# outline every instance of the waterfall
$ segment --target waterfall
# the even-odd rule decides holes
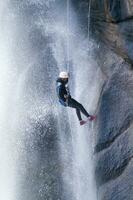
[[[83,126],[85,127],[79,127],[79,124],[75,115],[74,114],[71,118],[70,122],[71,124],[74,118],[75,120],[75,126],[73,125],[72,133],[73,137],[73,147],[74,151],[73,158],[74,168],[73,166],[74,174],[74,188],[76,200],[80,200],[82,196],[82,200],[96,200],[96,193],[93,172],[93,153],[94,139],[95,133],[93,129],[94,122],[89,123],[85,125]],[[86,51],[82,51],[81,48],[76,53],[74,60],[77,67],[76,71],[75,72],[75,98],[80,102],[83,104],[90,114],[94,114],[97,102],[99,95],[99,90],[100,88],[98,84],[99,84],[100,80],[99,73],[96,69],[96,64],[90,56],[88,60],[88,55]],[[96,80],[92,80],[94,79],[91,77],[95,77]],[[81,67],[84,66],[83,68]],[[92,84],[93,81],[93,86]]]
[[[75,110],[71,108],[58,108],[59,113],[59,132],[61,140],[60,149],[62,157],[62,162],[66,162],[70,166],[65,168],[63,174],[65,187],[72,191],[68,199],[77,200],[97,200],[96,194],[95,183],[93,174],[93,153],[94,137],[93,122],[88,123],[84,127],[80,127],[77,118]],[[72,96],[76,99],[83,104],[90,114],[94,114],[97,104],[99,96],[99,92],[102,84],[101,74],[98,68],[97,64],[91,54],[93,48],[93,44],[90,40],[90,36],[89,32],[90,26],[90,14],[91,0],[89,4],[88,23],[88,37],[84,40],[81,32],[77,34],[78,28],[75,31],[72,25],[77,23],[75,17],[72,17],[73,21],[70,21],[70,15],[72,15],[72,10],[70,0],[67,0],[67,12],[66,32],[65,27],[63,32],[68,34],[61,35],[60,31],[56,32],[58,40],[56,40],[54,48],[55,56],[59,67],[59,71],[66,70],[68,69],[68,64],[66,69],[65,67],[65,63],[61,62],[62,58],[65,57],[63,51],[66,52],[67,61],[69,61],[71,54],[71,66],[69,62],[70,78],[70,82],[71,88],[73,92]],[[64,51],[64,47],[62,47],[62,40],[65,42],[66,46],[65,45],[66,51]],[[66,123],[69,123],[69,127],[67,130],[65,129]],[[66,113],[67,109],[67,117],[64,117],[64,112]],[[61,28],[64,27],[60,24]],[[87,50],[89,45],[89,51]],[[63,118],[64,122],[61,122]],[[67,131],[65,135],[64,131]],[[66,135],[69,137],[66,139]],[[71,137],[71,143],[69,142]],[[72,149],[69,149],[71,145]],[[69,135],[67,132],[70,132]],[[64,163],[61,164],[64,165]]]
[[[70,21],[70,0],[67,0],[67,47],[66,45],[67,51],[67,71],[70,72],[70,43],[69,39],[70,35],[69,36],[70,32],[70,24],[71,26]]]
[[[16,27],[12,26],[14,23],[14,19],[9,10],[8,6],[10,6],[9,2],[5,1],[1,1],[0,4],[0,60],[0,114],[0,162],[1,160],[0,167],[0,199],[3,200],[13,200],[15,199],[16,187],[16,171],[15,173],[16,167],[16,163],[17,155],[15,139],[16,133],[16,109],[17,105],[15,105],[15,98],[16,92],[15,94],[16,88],[15,90],[17,78],[17,72],[14,65],[12,50],[13,52],[13,44],[15,28]]]
[[[78,27],[78,20],[71,4],[70,0],[65,1],[59,0],[48,0],[44,1],[40,0],[35,1],[33,0],[22,1],[12,0],[10,6],[9,1],[0,2],[0,22],[1,26],[0,35],[0,63],[1,67],[0,80],[0,133],[1,131],[0,142],[1,147],[0,156],[1,161],[0,170],[0,200],[33,199],[52,199],[57,188],[59,190],[55,193],[64,193],[60,199],[67,200],[96,200],[96,194],[93,173],[93,144],[94,137],[93,122],[88,123],[82,127],[79,126],[75,110],[71,108],[64,108],[55,101],[55,80],[59,72],[66,70],[70,73],[70,87],[72,97],[84,105],[90,114],[94,113],[98,101],[101,84],[101,75],[94,58],[91,53],[94,44],[90,40],[88,46],[88,38],[84,34]],[[53,180],[58,179],[55,175],[61,176],[62,176],[63,187],[63,192],[59,189],[58,184],[54,187]],[[59,155],[61,161],[60,172],[56,169],[57,159]],[[58,144],[59,152],[54,152],[57,144],[49,143],[52,141],[57,141],[57,134],[59,139]],[[89,34],[90,17],[89,13],[88,28]],[[53,185],[53,194],[48,194],[51,190]],[[54,164],[55,170],[50,166]],[[58,123],[55,125],[55,117]],[[91,6],[89,3],[89,12]],[[52,164],[52,157],[54,159]]]
[[[88,13],[88,41],[90,41],[90,25],[91,11],[91,1],[93,0],[89,0],[89,4]]]

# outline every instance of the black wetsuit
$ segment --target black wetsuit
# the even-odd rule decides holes
[[[87,117],[89,117],[90,116],[83,106],[83,105],[76,101],[75,99],[71,98],[71,97],[67,83],[68,83],[68,79],[67,81],[64,81],[60,78],[58,78],[56,82],[56,89],[59,100],[59,101],[63,106],[68,107],[66,106],[71,107],[76,109],[77,116],[79,120],[82,120],[81,113],[81,112]],[[69,97],[67,99],[63,96],[66,95]]]

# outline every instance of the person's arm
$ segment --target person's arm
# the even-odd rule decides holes
[[[57,94],[59,98],[60,99],[64,101],[66,100],[64,93],[64,90],[62,84],[58,82],[57,85],[57,89],[56,87],[57,93]]]
[[[59,99],[60,103],[66,107],[67,105],[68,107],[68,101],[66,99],[65,103],[62,99]]]
[[[60,103],[66,107],[68,106],[68,102],[67,99],[66,99],[64,94],[62,85],[58,83],[56,90],[57,90],[57,93]]]
[[[67,98],[71,97],[69,87],[67,83],[66,87],[67,95],[65,95],[66,97],[64,98],[69,99]]]

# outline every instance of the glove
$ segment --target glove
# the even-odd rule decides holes
[[[68,95],[64,95],[64,98],[67,99],[70,97]]]

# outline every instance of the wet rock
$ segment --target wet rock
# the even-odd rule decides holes
[[[132,105],[133,99],[133,72],[127,64],[124,63],[117,66],[114,66],[114,70],[113,70],[104,87],[99,106],[98,114],[97,133],[96,145],[95,150],[95,172],[96,180],[98,191],[98,196],[100,200],[132,200],[133,193],[132,184],[133,186],[133,181],[131,177],[132,171],[133,145],[133,103]]]
[[[92,0],[91,19],[92,37],[99,41],[102,41],[108,48],[108,49],[112,50],[118,55],[122,57],[122,58],[130,63],[133,63],[133,44],[132,40],[133,36],[133,4],[131,0],[125,1],[120,0],[118,1],[103,1],[98,2],[94,0],[93,2]]]
[[[95,172],[97,179],[97,185],[101,185],[120,176],[123,172],[129,163],[133,156],[133,133],[132,135],[133,130],[133,126],[126,131],[121,134],[118,138],[118,139],[113,142],[114,143],[110,145],[110,147],[100,152],[96,157],[96,168]]]
[[[98,152],[105,148],[106,148],[121,134],[129,127],[133,120],[133,106],[132,102],[133,98],[133,89],[132,91],[133,85],[133,72],[122,65],[121,64],[114,72],[110,78],[107,82],[102,95],[98,113],[99,117],[98,132],[96,149],[96,152]]]
[[[120,177],[115,180],[111,181],[104,185],[99,189],[99,195],[98,193],[99,199],[106,200],[132,200],[133,198],[133,182],[132,178],[133,170],[133,160],[131,160],[128,166],[124,172]]]
[[[98,47],[94,49],[96,58],[100,68],[106,77],[106,81],[100,100],[98,115],[97,130],[95,153],[95,173],[98,192],[98,198],[101,200],[132,200],[133,192],[133,181],[131,177],[132,172],[133,142],[132,134],[133,130],[133,89],[133,74],[132,70],[133,58],[133,8],[133,4],[131,0],[123,1],[105,1],[107,0],[98,1],[92,0],[91,19],[91,29],[92,33],[91,36],[97,41]]]

